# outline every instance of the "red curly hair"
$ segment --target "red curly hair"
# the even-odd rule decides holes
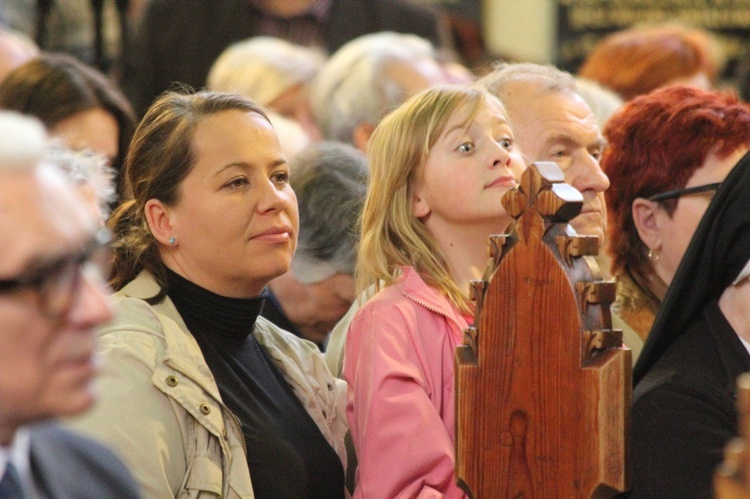
[[[735,96],[716,92],[708,92],[685,86],[663,87],[626,104],[610,118],[602,132],[609,142],[601,161],[602,168],[609,177],[612,186],[605,193],[608,210],[608,231],[607,238],[612,259],[612,271],[615,276],[627,267],[642,274],[650,273],[646,247],[639,237],[632,215],[632,203],[637,198],[646,198],[669,190],[683,188],[694,173],[703,164],[709,152],[714,152],[721,160],[740,147],[750,145],[750,105],[739,102]],[[661,203],[670,216],[676,206],[676,200],[668,200]]]
[[[695,29],[690,29],[677,25],[659,25],[655,26],[634,28],[616,32],[604,38],[587,57],[578,72],[579,76],[596,82],[616,92],[625,100],[630,100],[636,96],[645,94],[678,79],[691,77],[701,72],[705,73],[711,83],[715,84],[718,68],[718,64],[715,45],[707,32]]]

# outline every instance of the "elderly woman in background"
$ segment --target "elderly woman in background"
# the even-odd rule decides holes
[[[115,210],[109,223],[114,231],[116,318],[98,337],[104,365],[100,404],[75,425],[111,445],[126,459],[147,496],[163,498],[203,496],[275,498],[310,497],[344,497],[344,385],[330,375],[317,348],[259,317],[264,300],[263,290],[270,280],[288,271],[295,250],[298,228],[297,200],[288,180],[288,167],[271,124],[259,107],[236,94],[201,92],[189,95],[166,93],[156,100],[136,130],[125,168],[125,179],[132,196]]]
[[[325,60],[323,53],[318,49],[297,45],[278,38],[268,37],[255,37],[234,44],[225,49],[212,66],[207,77],[207,86],[210,90],[226,92],[237,92],[263,105],[283,117],[300,124],[311,140],[320,140],[320,133],[312,117],[308,97],[308,86],[318,73]]]
[[[608,211],[608,246],[612,259],[612,272],[618,282],[617,298],[613,308],[616,325],[635,340],[628,342],[636,357],[641,342],[646,339],[660,304],[697,226],[719,184],[750,147],[750,107],[727,95],[680,86],[661,89],[633,100],[612,116],[604,130],[609,145],[604,153],[601,164],[613,187],[605,192]]]
[[[415,35],[392,32],[378,32],[364,35],[349,41],[330,56],[311,86],[310,103],[314,117],[326,139],[352,144],[363,152],[367,152],[367,145],[370,136],[382,118],[407,100],[410,96],[430,87],[455,81],[437,60],[437,52],[434,46],[427,40]]]
[[[635,386],[631,419],[631,453],[633,498],[652,497],[713,498],[712,475],[722,459],[724,446],[738,433],[738,415],[735,402],[737,376],[750,369],[750,211],[747,206],[750,195],[750,155],[745,155],[722,184],[695,233],[666,296],[633,374]]]
[[[69,56],[60,54],[44,54],[11,72],[0,86],[0,108],[8,109],[35,116],[43,122],[53,136],[58,137],[71,149],[89,149],[104,155],[116,171],[120,172],[135,125],[135,116],[128,102],[119,90],[101,73]]]
[[[586,58],[578,72],[578,76],[594,81],[616,92],[626,101],[661,87],[671,85],[688,85],[707,90],[714,88],[722,60],[719,45],[708,32],[675,24],[660,24],[632,28],[616,32],[604,38]]]

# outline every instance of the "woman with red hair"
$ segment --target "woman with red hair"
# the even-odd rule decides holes
[[[720,59],[718,46],[706,31],[671,24],[632,28],[616,32],[604,38],[588,56],[580,68],[578,76],[594,81],[616,92],[625,100],[629,100],[663,86],[681,84],[694,86],[705,90],[711,89],[715,84]]]
[[[603,132],[609,144],[603,155],[601,165],[613,185],[605,193],[608,210],[608,247],[612,260],[612,272],[617,280],[617,298],[613,308],[615,317],[624,321],[615,325],[645,340],[653,323],[657,311],[689,243],[715,191],[727,175],[750,148],[750,106],[739,102],[733,96],[681,86],[660,89],[631,101],[611,117]],[[637,344],[633,347],[635,356],[640,350]]]

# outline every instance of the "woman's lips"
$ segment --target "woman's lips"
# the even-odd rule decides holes
[[[266,230],[252,237],[253,240],[277,243],[287,242],[291,240],[291,227],[282,226],[280,227],[274,227]]]

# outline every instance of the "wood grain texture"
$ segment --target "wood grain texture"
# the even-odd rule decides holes
[[[724,461],[714,474],[714,486],[716,499],[750,499],[750,373],[745,373],[738,378],[737,403],[739,415],[738,428],[739,436],[728,443],[725,452]]]
[[[502,202],[517,221],[514,233],[507,237],[493,237],[490,242],[491,263],[483,280],[473,284],[472,295],[478,304],[474,327],[466,332],[466,341],[456,352],[456,475],[462,487],[475,498],[566,498],[611,497],[628,487],[625,470],[627,418],[631,394],[631,359],[629,350],[622,347],[621,332],[612,330],[609,306],[614,296],[614,283],[603,282],[590,255],[599,247],[591,238],[577,238],[566,222],[579,213],[583,202],[579,192],[562,183],[562,174],[554,163],[536,163],[525,172],[519,188],[507,194]]]

